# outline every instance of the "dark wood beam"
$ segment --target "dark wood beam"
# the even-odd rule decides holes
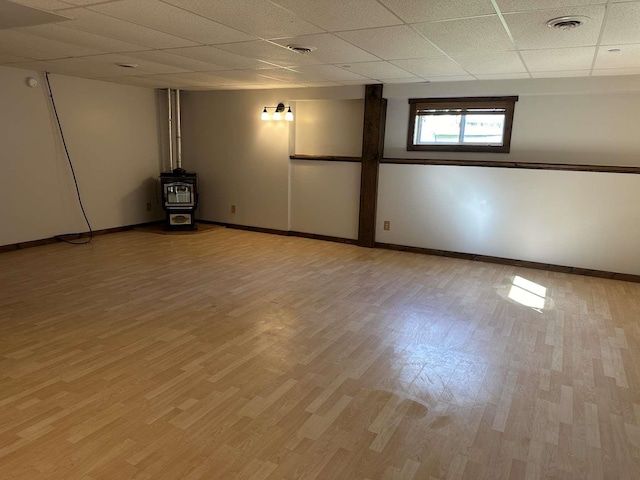
[[[384,143],[387,101],[382,97],[383,91],[383,85],[367,85],[365,92],[364,123],[363,133],[360,200],[358,245],[368,247],[375,247],[375,235],[377,200],[379,164],[384,152]]]

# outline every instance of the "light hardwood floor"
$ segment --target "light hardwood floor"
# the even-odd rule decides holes
[[[639,479],[640,471],[640,285],[616,281],[256,233],[221,229],[195,235],[171,236],[135,231],[97,237],[89,246],[52,245],[0,254],[0,479],[50,480],[345,479],[395,480],[466,479]],[[516,274],[547,288],[544,310],[535,310],[507,298]]]

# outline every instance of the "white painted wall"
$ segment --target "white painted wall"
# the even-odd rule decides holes
[[[640,255],[636,252],[640,241],[640,176],[602,173],[440,166],[382,165],[380,173],[377,237],[379,242],[494,256],[545,263],[635,274],[640,274]],[[391,221],[391,230],[383,231],[384,220]]]
[[[376,240],[381,242],[627,273],[640,274],[640,255],[636,252],[640,241],[640,175],[546,171],[468,167],[383,165],[381,169]],[[640,137],[637,133],[640,83],[637,79],[620,77],[491,82],[467,82],[425,85],[396,85],[385,87],[385,96],[389,98],[385,152],[386,157],[415,158],[503,159],[508,161],[640,166]],[[521,95],[515,111],[511,154],[488,154],[432,152],[407,152],[408,98],[478,95]],[[391,221],[391,231],[382,230],[384,220]]]
[[[304,153],[296,149],[296,127],[285,121],[261,121],[260,115],[264,106],[275,106],[280,102],[293,105],[296,126],[300,108],[301,120],[309,117],[304,111],[329,111],[321,104],[311,104],[310,100],[345,100],[364,97],[364,87],[353,87],[239,91],[193,91],[183,93],[183,108],[184,168],[197,171],[200,177],[200,200],[199,219],[281,230],[291,230],[353,238],[353,199],[358,193],[354,192],[354,166],[339,166],[328,164],[304,167],[290,161],[289,155],[295,153],[315,154],[324,152],[314,151],[318,144],[308,139]],[[349,144],[335,143],[334,155],[354,155],[352,137],[348,134]],[[353,114],[353,107],[347,106],[341,110]],[[231,205],[236,205],[236,213],[231,213]]]
[[[159,218],[159,208],[147,213],[146,202],[155,203],[155,180],[160,170],[156,95],[153,90],[56,75],[50,75],[51,83],[88,217],[95,230],[141,223]],[[0,67],[0,142],[2,146],[2,168],[9,176],[0,190],[0,216],[3,226],[0,230],[0,246],[51,237],[56,235],[87,230],[77,202],[70,170],[62,147],[49,103],[43,75],[32,71]],[[36,77],[40,83],[36,89],[26,86],[26,77]]]

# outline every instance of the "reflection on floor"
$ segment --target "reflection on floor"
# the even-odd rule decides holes
[[[52,245],[0,254],[0,479],[111,479],[339,479],[437,479],[636,478],[640,467],[640,285],[629,283],[460,260],[219,228],[204,235],[168,236],[133,231],[97,237],[89,246]],[[532,293],[531,286],[515,276],[545,288],[545,302],[533,308],[508,298],[513,284]]]

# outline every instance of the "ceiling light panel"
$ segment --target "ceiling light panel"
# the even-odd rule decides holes
[[[605,10],[603,5],[565,9],[559,9],[510,14],[503,15],[519,49],[538,49],[589,46],[597,45]],[[547,22],[552,19],[567,16],[585,16],[590,19],[579,27],[567,30],[547,27]]]
[[[456,1],[446,0],[431,0],[427,2],[423,0],[381,0],[386,6],[407,23],[415,23],[422,22],[464,18],[484,15],[495,14],[495,10],[490,0],[460,0]]]
[[[492,16],[430,23],[420,23],[412,26],[448,54],[459,54],[480,52],[485,53],[514,50],[515,49],[500,20],[496,14]]]
[[[303,20],[295,15],[281,8],[266,0],[218,0],[214,2],[210,0],[165,0],[166,2],[241,31],[266,39],[289,37],[299,35],[321,33],[323,29]]]
[[[387,60],[414,58],[420,58],[432,56],[438,56],[442,53],[430,43],[408,26],[404,25],[340,32],[335,34],[360,48],[381,58]]]
[[[75,18],[71,21],[65,22],[64,26],[112,38],[118,40],[156,49],[183,47],[197,45],[196,42],[148,28],[82,8],[75,8],[70,10],[65,10],[65,14]]]
[[[314,0],[273,0],[274,3],[279,5],[303,19],[313,23],[329,31],[336,31],[360,29],[401,24],[401,20],[375,0],[326,0],[322,1]]]

